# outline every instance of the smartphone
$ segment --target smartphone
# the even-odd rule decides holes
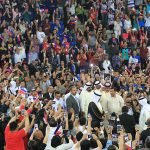
[[[118,138],[118,135],[116,134],[112,134],[112,138]]]
[[[125,134],[124,137],[125,143],[129,142],[130,140],[127,134]]]
[[[34,124],[34,129],[38,129],[38,124]]]
[[[21,111],[21,115],[24,115],[25,110],[23,108]]]
[[[122,130],[122,126],[121,125],[117,125],[117,133],[121,131]]]
[[[92,139],[92,135],[88,135],[88,139]]]
[[[64,129],[63,132],[64,135],[67,135],[68,132],[69,131]]]
[[[52,104],[55,104],[56,102],[57,101],[52,101]]]

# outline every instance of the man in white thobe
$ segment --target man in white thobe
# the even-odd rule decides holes
[[[150,119],[150,106],[147,102],[147,99],[142,97],[140,98],[139,99],[139,103],[141,106],[141,111],[139,119],[140,131],[142,131],[146,129],[147,129],[147,127],[145,123],[146,122],[149,117]]]

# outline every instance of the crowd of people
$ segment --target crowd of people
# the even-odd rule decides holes
[[[150,0],[0,0],[0,150],[143,150],[150,150]]]

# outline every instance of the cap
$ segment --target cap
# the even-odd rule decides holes
[[[103,85],[106,87],[111,87],[111,83],[109,82],[107,82]]]
[[[100,81],[96,81],[94,84],[95,86],[100,85],[101,87],[101,85]]]
[[[89,87],[91,87],[93,85],[89,82],[88,81],[85,85]]]

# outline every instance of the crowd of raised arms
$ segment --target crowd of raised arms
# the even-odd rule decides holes
[[[0,0],[0,150],[150,150],[150,0]]]

